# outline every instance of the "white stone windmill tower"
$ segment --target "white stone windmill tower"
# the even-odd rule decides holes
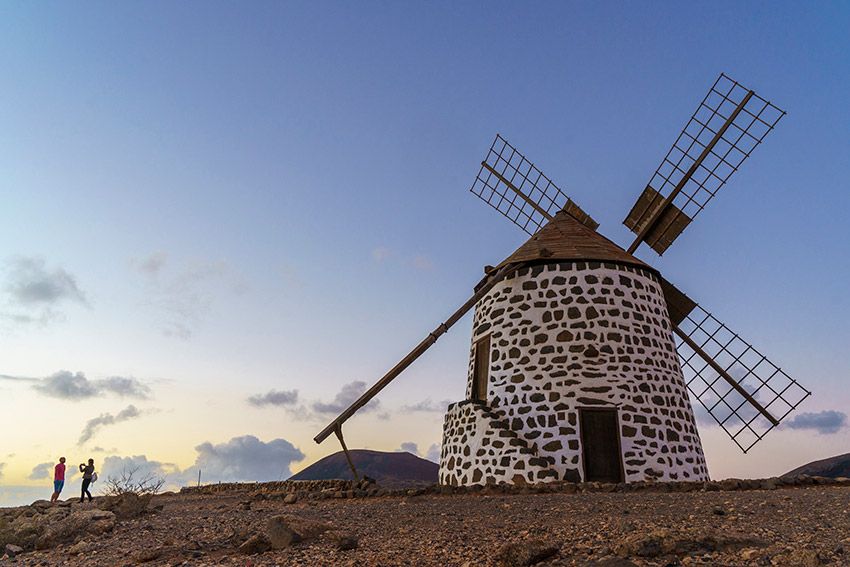
[[[629,249],[623,249],[597,232],[598,224],[506,140],[497,134],[471,190],[532,237],[497,267],[488,267],[473,296],[359,399],[314,438],[319,443],[335,432],[347,454],[341,425],[406,368],[474,306],[475,310],[466,399],[450,406],[445,419],[439,482],[454,485],[545,482],[554,480],[626,482],[646,480],[706,480],[708,475],[690,399],[697,400],[745,453],[805,399],[809,392],[632,253],[644,242],[661,255],[700,212],[785,113],[722,73],[700,104],[623,223],[637,235]]]

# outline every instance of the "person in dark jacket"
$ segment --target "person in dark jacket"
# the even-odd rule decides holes
[[[94,477],[95,473],[94,460],[90,458],[88,461],[88,465],[81,463],[79,466],[79,470],[83,475],[80,502],[83,503],[87,495],[90,503],[92,500],[92,496],[88,489]]]

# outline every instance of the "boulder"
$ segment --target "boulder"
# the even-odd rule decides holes
[[[98,534],[112,531],[117,517],[112,512],[98,509],[93,509],[73,512],[61,521],[48,525],[35,543],[36,549],[47,549],[59,544],[71,542],[82,536],[92,534]]]
[[[100,509],[112,512],[120,519],[128,519],[135,518],[146,512],[153,496],[149,494],[140,495],[132,492],[127,492],[119,495],[107,496],[97,505]]]

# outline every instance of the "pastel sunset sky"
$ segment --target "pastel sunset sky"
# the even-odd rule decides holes
[[[644,247],[637,253],[814,393],[787,422],[744,456],[717,426],[702,422],[702,442],[713,478],[776,475],[814,459],[849,452],[850,302],[850,4],[776,2],[632,3],[192,2],[7,2],[0,11],[0,506],[50,495],[49,467],[63,454],[72,466],[92,456],[106,473],[134,463],[167,477],[172,486],[196,480],[199,467],[206,480],[278,480],[339,449],[333,438],[318,446],[311,437],[471,295],[485,264],[497,264],[524,241],[524,234],[467,192],[496,131],[507,138],[601,223],[600,231],[623,246],[631,240],[621,221],[704,94],[721,70],[789,112],[776,129],[662,259]],[[433,459],[439,445],[445,404],[464,397],[471,317],[467,317],[345,428],[349,447],[413,451]]]

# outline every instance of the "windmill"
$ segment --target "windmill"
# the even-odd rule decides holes
[[[531,237],[496,268],[488,266],[472,297],[365,393],[314,438],[318,444],[335,432],[347,456],[341,425],[422,354],[468,311],[475,307],[466,400],[450,405],[445,418],[439,481],[445,484],[523,483],[556,480],[706,480],[708,476],[691,402],[695,399],[745,454],[811,393],[731,329],[661,276],[659,271],[632,255],[644,243],[661,256],[774,128],[785,112],[722,73],[707,92],[623,222],[636,236],[625,250],[596,231],[599,225],[517,149],[497,134],[470,190]]]

